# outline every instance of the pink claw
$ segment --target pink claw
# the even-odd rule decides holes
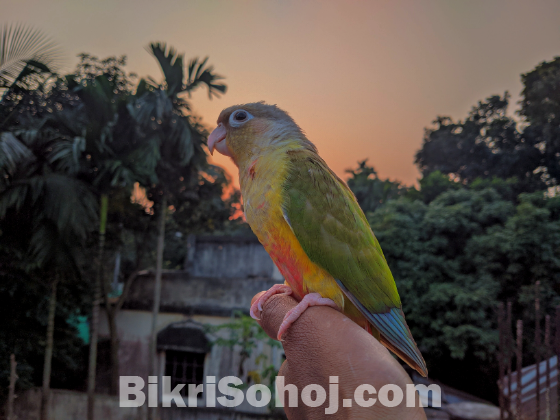
[[[328,306],[340,311],[340,308],[330,299],[321,297],[320,293],[310,293],[305,296],[299,304],[287,312],[281,325],[278,332],[277,339],[283,342],[282,337],[288,329],[301,315],[308,307],[313,306]]]
[[[261,320],[255,315],[255,310],[257,309],[262,312],[262,305],[272,296],[276,294],[284,294],[289,295],[292,293],[292,289],[288,286],[284,284],[277,284],[273,286],[257,299],[252,305],[250,309],[250,316],[256,320]]]

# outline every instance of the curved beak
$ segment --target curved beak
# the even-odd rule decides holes
[[[226,136],[227,134],[225,126],[221,122],[217,128],[213,130],[213,131],[208,138],[208,148],[212,156],[215,149],[220,153],[226,156],[232,157],[232,156],[226,143]]]

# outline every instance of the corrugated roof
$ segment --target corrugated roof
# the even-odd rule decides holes
[[[548,359],[549,365],[549,389],[546,385],[547,381],[546,373],[547,367],[547,359],[539,363],[540,406],[540,414],[539,419],[545,419],[546,415],[547,405],[550,407],[550,418],[557,418],[557,390],[556,390],[558,374],[557,363],[557,357],[555,356]],[[536,363],[523,368],[521,372],[521,402],[522,406],[521,410],[524,418],[536,419],[536,386],[537,382],[536,378],[537,374]],[[511,397],[510,401],[512,409],[512,413],[516,411],[517,389],[517,371],[511,373]],[[503,379],[504,388],[503,393],[507,397],[510,391],[508,387],[508,378],[506,375]],[[549,390],[548,395],[549,400],[547,404],[547,390]]]

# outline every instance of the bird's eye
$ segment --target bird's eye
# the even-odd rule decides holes
[[[234,119],[237,121],[243,121],[247,119],[247,113],[243,111],[240,111],[235,114]]]
[[[247,111],[241,109],[236,111],[231,114],[230,119],[230,125],[234,127],[240,127],[240,126],[248,121],[254,117]]]

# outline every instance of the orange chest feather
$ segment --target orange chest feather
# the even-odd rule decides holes
[[[244,201],[244,208],[247,221],[287,282],[300,299],[306,294],[304,280],[313,264],[306,255],[289,226],[282,216],[281,205],[272,188],[268,189],[268,193],[260,195],[250,194]]]

